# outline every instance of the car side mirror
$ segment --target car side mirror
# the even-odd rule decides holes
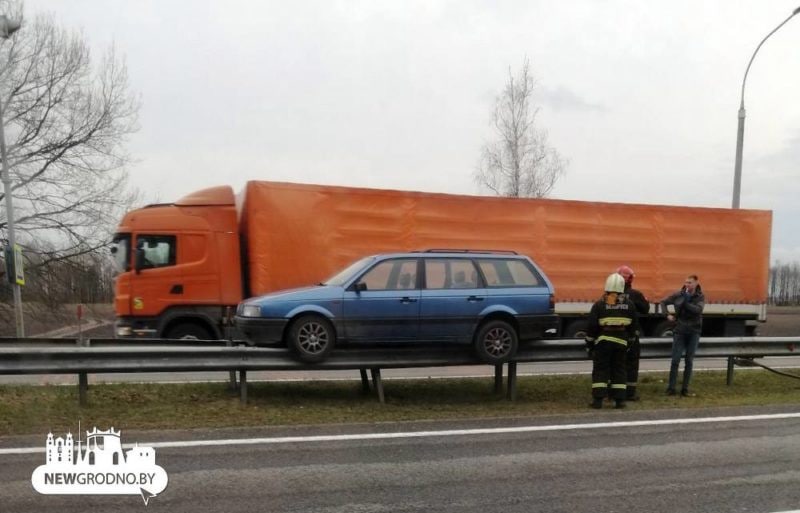
[[[134,268],[137,274],[141,271],[141,269],[145,267],[145,254],[144,249],[138,247],[135,251],[134,264]]]
[[[367,284],[363,282],[358,282],[354,284],[353,289],[356,293],[360,293],[360,292],[368,290],[367,288]]]

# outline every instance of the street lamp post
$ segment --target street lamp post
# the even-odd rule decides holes
[[[738,113],[738,123],[735,167],[732,205],[732,209],[739,209],[740,200],[741,174],[743,148],[744,126],[746,114],[744,104],[744,95],[746,79],[750,68],[757,53],[766,40],[771,36],[792,18],[800,12],[800,7],[798,7],[782,22],[765,37],[756,48],[747,66],[742,83],[740,105]]]
[[[2,162],[2,180],[4,188],[9,245],[10,251],[5,258],[15,258],[16,242],[14,228],[14,220],[11,182],[7,162],[7,155],[3,125],[4,111],[1,98],[0,100],[0,158]],[[21,288],[17,282],[15,276],[8,276],[9,280],[12,285],[15,314],[16,334],[18,338],[24,337],[24,321],[22,309]],[[10,20],[6,15],[0,15],[0,38],[6,39],[21,27],[20,21]]]

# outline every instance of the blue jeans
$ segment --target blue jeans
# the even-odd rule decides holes
[[[675,391],[678,371],[681,357],[685,352],[685,361],[682,390],[688,390],[692,374],[694,356],[699,343],[700,336],[700,332],[692,330],[682,331],[675,330],[673,340],[670,371],[668,388]]]

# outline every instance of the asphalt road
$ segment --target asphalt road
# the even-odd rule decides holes
[[[152,443],[179,440],[237,439],[237,444],[181,447],[157,445],[157,462],[169,473],[169,488],[151,501],[146,510],[196,513],[226,511],[357,513],[388,512],[667,512],[774,512],[800,509],[800,414],[785,407],[708,410],[704,411],[632,412],[607,411],[563,417],[422,423],[163,433],[123,433],[124,442]],[[44,462],[44,454],[7,454],[9,446],[43,445],[43,435],[37,444],[33,439],[0,439],[0,510],[19,513],[34,512],[143,511],[142,498],[135,496],[42,496],[31,489],[30,479],[33,469]],[[311,440],[277,443],[276,437],[357,434],[391,433],[398,438]],[[772,418],[686,423],[687,418],[789,413],[794,418]],[[444,433],[453,429],[488,430],[483,432]],[[518,428],[523,432],[490,432],[498,428]],[[630,425],[630,421],[660,421],[651,425]],[[241,443],[250,436],[266,438],[254,443]],[[433,434],[401,435],[397,434],[437,431]]]
[[[195,372],[193,373],[139,373],[93,374],[89,376],[89,383],[107,383],[202,382],[225,381],[229,380],[229,372]],[[418,379],[458,377],[487,377],[494,376],[494,368],[486,365],[463,366],[382,370],[383,379],[399,379],[403,378]],[[359,371],[304,371],[248,372],[248,381],[303,380],[328,380],[359,379]],[[591,362],[586,360],[571,362],[527,363],[518,365],[518,375],[570,374],[591,373]],[[0,384],[77,384],[78,380],[77,375],[0,375]],[[787,369],[800,369],[800,357],[781,357],[779,358],[763,358],[758,361],[771,367]],[[694,370],[723,370],[727,368],[727,359],[719,358],[698,359],[695,362]],[[641,360],[641,372],[668,372],[670,364],[669,360]]]

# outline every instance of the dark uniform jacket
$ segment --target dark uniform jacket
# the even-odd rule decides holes
[[[636,310],[639,315],[647,315],[650,309],[650,305],[648,301],[645,297],[640,291],[633,289],[630,285],[626,284],[625,287],[625,294],[630,301],[634,304]]]
[[[673,305],[675,310],[676,323],[676,330],[684,332],[689,331],[701,332],[702,328],[702,314],[705,302],[705,298],[700,285],[698,284],[693,294],[689,294],[684,287],[679,291],[665,298],[661,302],[661,307],[664,313],[668,312],[667,305]]]
[[[623,294],[619,294],[616,304],[608,305],[604,298],[598,301],[592,306],[588,320],[586,343],[589,349],[595,344],[604,341],[612,342],[627,347],[629,341],[633,340],[639,331],[638,315],[635,304]]]

